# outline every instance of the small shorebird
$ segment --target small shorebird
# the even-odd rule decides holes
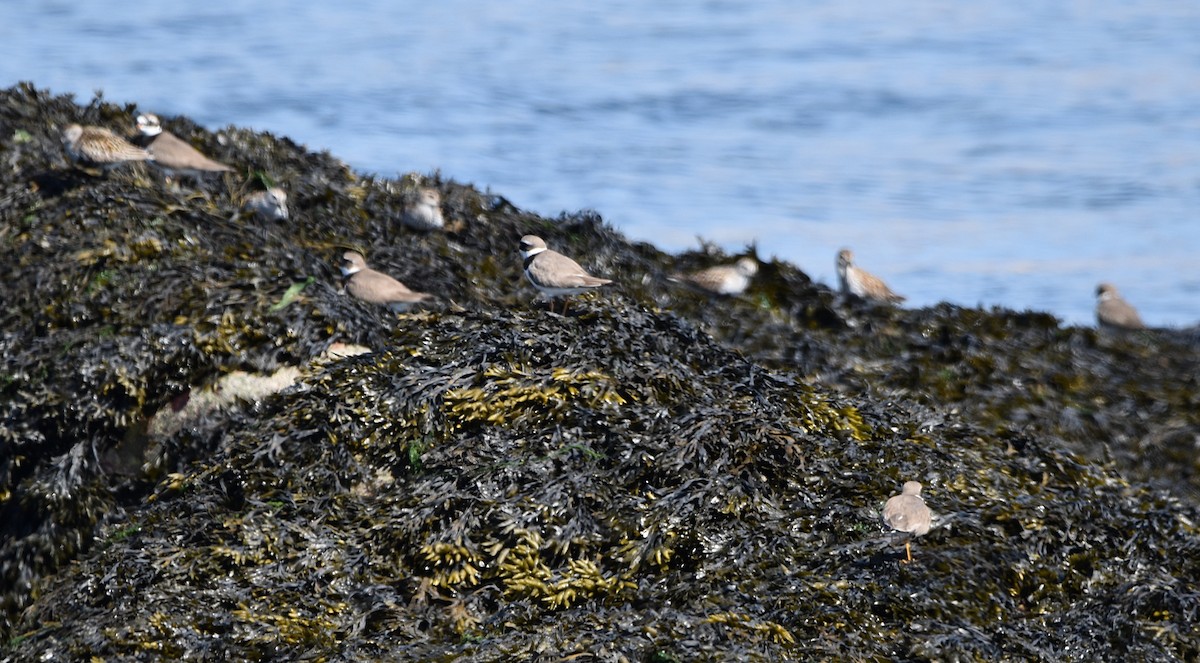
[[[841,249],[837,257],[837,267],[840,289],[843,294],[851,294],[875,302],[899,304],[906,298],[895,293],[879,278],[855,266],[853,252],[849,249]]]
[[[71,124],[63,130],[62,141],[70,158],[83,167],[96,167],[108,170],[129,161],[153,161],[154,157],[147,151],[128,142],[108,129],[100,127]]]
[[[231,167],[208,158],[189,144],[163,128],[159,119],[155,114],[140,114],[136,120],[138,130],[140,134],[138,142],[154,157],[153,164],[166,172],[168,176],[175,174],[183,174],[198,176],[205,173],[234,171]]]
[[[414,292],[397,280],[383,273],[367,267],[364,257],[356,251],[347,251],[343,254],[340,269],[344,278],[344,286],[347,293],[360,300],[373,304],[386,306],[394,311],[401,312],[408,310],[412,306],[433,296],[429,294]]]
[[[419,190],[415,200],[408,203],[405,207],[402,219],[405,225],[418,230],[427,231],[438,230],[445,226],[444,216],[440,207],[441,201],[440,193],[435,189],[426,187]]]
[[[289,216],[287,205],[287,194],[282,188],[274,187],[267,190],[255,192],[247,196],[243,204],[243,209],[250,211],[268,220],[286,220]]]
[[[901,493],[888,499],[885,505],[882,516],[884,524],[894,532],[899,532],[904,538],[907,557],[906,563],[912,561],[910,538],[925,535],[931,529],[931,512],[920,496],[922,485],[915,481],[908,481],[903,485]]]
[[[739,295],[744,292],[759,269],[757,260],[750,257],[744,257],[730,265],[720,265],[712,267],[690,274],[675,274],[668,278],[673,281],[688,284],[713,293],[724,295]]]
[[[1123,298],[1113,284],[1105,282],[1099,284],[1096,291],[1097,299],[1096,314],[1098,323],[1101,327],[1116,330],[1131,330],[1144,329],[1145,325],[1134,307]]]
[[[552,299],[550,310],[553,312],[552,300],[556,297],[563,297],[584,292],[611,283],[610,279],[598,278],[587,273],[575,260],[549,249],[543,239],[534,235],[524,235],[520,241],[520,252],[523,258],[523,267],[525,275],[538,291]],[[566,315],[567,301],[564,299],[562,314]]]

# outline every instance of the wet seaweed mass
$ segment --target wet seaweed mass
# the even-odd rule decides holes
[[[25,84],[0,92],[0,242],[5,268],[0,315],[0,572],[3,660],[577,660],[666,662],[700,660],[1194,660],[1200,656],[1200,532],[1197,527],[1198,356],[1196,334],[1173,329],[1116,334],[1063,326],[1049,314],[941,306],[917,311],[845,300],[783,261],[765,261],[744,295],[722,298],[669,282],[667,276],[734,260],[711,246],[679,256],[626,240],[592,211],[541,218],[490,192],[434,174],[365,175],[279,136],[232,127],[209,131],[183,118],[163,118],[167,129],[235,172],[172,183],[144,163],[96,174],[72,166],[59,143],[61,128],[76,122],[130,133],[140,109],[95,100],[84,106]],[[575,299],[567,315],[552,314],[524,279],[516,242],[531,232],[614,284]],[[337,264],[348,249],[434,301],[400,315],[341,293]],[[880,525],[882,504],[908,480],[921,481],[935,528],[912,544],[913,562]],[[424,186],[440,191],[446,228],[421,232],[404,226],[402,212]],[[241,211],[246,196],[278,184],[288,192],[289,219],[264,219]]]

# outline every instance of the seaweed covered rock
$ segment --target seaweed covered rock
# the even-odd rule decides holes
[[[1060,327],[1050,316],[950,308],[909,311],[847,303],[784,262],[765,262],[745,296],[717,299],[670,284],[664,276],[728,260],[713,248],[676,258],[623,239],[591,212],[541,219],[494,195],[433,176],[367,177],[288,141],[231,127],[211,134],[182,118],[165,119],[167,128],[238,174],[183,188],[136,164],[101,175],[78,172],[63,157],[57,133],[70,122],[131,129],[138,109],[95,101],[85,107],[24,85],[0,93],[0,239],[11,278],[0,284],[4,369],[0,379],[0,557],[6,658],[538,660],[967,659],[1193,659],[1199,656],[1200,542],[1195,504],[1145,487],[1129,441],[1147,426],[1193,426],[1176,407],[1196,397],[1187,337],[1165,331],[1118,339]],[[542,310],[522,276],[516,240],[529,232],[616,281],[612,292],[582,298],[565,317]],[[339,293],[336,263],[348,248],[440,302],[400,316]],[[910,478],[923,482],[936,527],[914,544],[911,565],[879,526],[882,502]],[[449,231],[415,232],[404,227],[403,211],[424,186],[439,190]],[[240,214],[245,191],[269,185],[289,190],[290,218],[279,223]],[[1142,415],[1110,426],[1108,466],[1087,463],[1086,436],[1123,410]]]
[[[98,550],[72,566],[24,616],[27,650],[118,656],[150,651],[165,657],[286,658],[309,656],[506,659],[591,652],[601,658],[711,657],[776,659],[790,656],[917,657],[979,656],[1168,658],[1197,652],[1192,624],[1200,605],[1193,593],[1172,590],[1171,580],[1197,577],[1200,537],[1179,505],[1143,493],[1027,439],[1002,448],[970,426],[916,425],[923,413],[894,406],[863,409],[743,360],[685,324],[622,301],[569,320],[538,313],[448,313],[406,317],[396,328],[390,349],[329,364],[257,411],[233,418],[210,458],[160,484],[145,506],[101,530]],[[918,562],[904,567],[877,527],[879,502],[906,478],[925,479],[943,526],[917,544]],[[1156,628],[1160,637],[1130,637]]]
[[[818,376],[822,384],[845,393],[913,400],[979,425],[998,437],[1032,436],[1115,470],[1127,478],[1168,491],[1194,505],[1200,501],[1200,335],[1194,330],[1160,329],[1118,334],[1092,328],[1061,327],[1053,316],[1044,313],[970,309],[944,304],[932,308],[908,311],[889,308],[843,309],[848,325],[816,326],[803,336],[785,334],[768,320],[758,327],[744,319],[714,322],[709,329],[764,365]]]

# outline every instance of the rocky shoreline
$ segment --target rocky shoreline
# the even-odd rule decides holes
[[[709,247],[677,257],[623,238],[592,211],[538,218],[498,195],[434,175],[367,176],[281,137],[230,127],[208,131],[183,118],[163,118],[164,127],[234,172],[175,183],[143,164],[92,174],[70,164],[58,136],[71,122],[131,131],[140,109],[95,100],[87,105],[22,85],[0,92],[0,242],[4,249],[0,454],[0,551],[5,661],[99,658],[232,660],[575,660],[630,661],[868,659],[1193,660],[1200,656],[1200,532],[1197,528],[1200,346],[1194,332],[1162,330],[1117,334],[1060,325],[1050,314],[942,306],[916,310],[845,301],[786,262],[766,261],[741,297],[717,297],[678,286],[668,275],[734,260]],[[522,275],[516,240],[531,232],[616,283],[575,301],[566,317],[546,310]],[[337,259],[349,249],[438,301],[402,315],[341,293]],[[878,524],[883,501],[909,479],[919,480],[936,519],[907,565]],[[404,208],[424,186],[439,191],[447,228],[418,232],[402,224]],[[262,219],[241,210],[248,193],[277,185],[288,190],[288,219]]]

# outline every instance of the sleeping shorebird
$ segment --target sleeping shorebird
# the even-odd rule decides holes
[[[254,213],[268,220],[287,220],[289,216],[287,205],[287,194],[282,188],[274,187],[267,190],[258,191],[247,196],[243,204],[243,209]]]
[[[853,252],[849,249],[843,249],[838,252],[837,263],[840,289],[843,294],[851,294],[870,301],[876,302],[897,304],[904,301],[905,297],[895,293],[879,278],[855,266]]]
[[[584,292],[611,283],[610,279],[598,278],[589,274],[574,260],[548,248],[544,240],[534,235],[524,235],[520,241],[520,251],[523,258],[523,267],[525,275],[538,291],[551,298],[551,311],[553,312],[552,300],[556,297],[563,297]],[[564,298],[562,315],[566,313],[567,302]]]
[[[441,194],[434,188],[422,188],[418,192],[415,200],[405,206],[402,219],[405,225],[418,230],[427,231],[437,230],[445,227],[445,220],[440,206],[441,202]]]
[[[759,268],[756,259],[749,257],[744,257],[730,265],[719,265],[689,274],[675,274],[671,276],[670,280],[691,285],[716,294],[736,296],[742,294],[746,289]]]
[[[344,277],[344,286],[347,293],[360,300],[373,304],[386,306],[394,311],[401,312],[408,310],[412,306],[433,296],[426,293],[414,292],[399,281],[386,274],[367,267],[364,256],[356,251],[347,251],[343,254],[340,269]]]
[[[62,142],[70,158],[84,168],[100,168],[106,171],[129,161],[153,161],[154,157],[147,151],[128,142],[108,129],[100,127],[72,124],[63,129]]]
[[[931,512],[920,496],[922,485],[915,481],[908,481],[903,485],[901,494],[896,495],[887,500],[882,515],[884,524],[894,532],[899,532],[904,538],[907,557],[906,562],[912,562],[910,539],[927,534],[931,527]]]

